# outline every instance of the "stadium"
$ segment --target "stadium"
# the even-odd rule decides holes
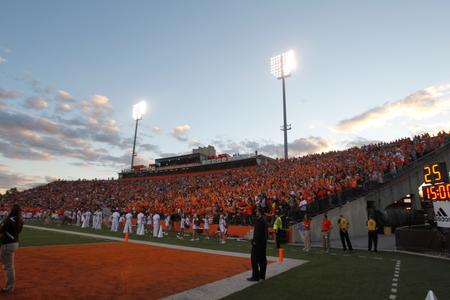
[[[6,299],[346,299],[450,299],[450,122],[450,83],[448,57],[449,42],[441,40],[450,26],[445,8],[424,3],[378,4],[310,3],[279,1],[234,3],[136,1],[125,3],[94,1],[86,5],[47,0],[37,3],[4,2],[8,14],[0,19],[0,216],[0,297]]]

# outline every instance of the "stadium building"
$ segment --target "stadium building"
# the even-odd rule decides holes
[[[141,177],[147,177],[174,174],[181,174],[203,172],[253,166],[264,164],[274,161],[274,159],[257,153],[247,154],[235,154],[231,155],[227,153],[217,154],[215,148],[210,145],[206,147],[200,147],[192,150],[192,153],[175,156],[160,158],[156,159],[154,164],[146,165],[136,165],[131,169],[124,170],[119,173],[119,179]]]

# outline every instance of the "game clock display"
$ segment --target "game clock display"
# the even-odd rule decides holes
[[[423,195],[423,199],[426,201],[449,201],[450,199],[450,183],[443,183],[441,184],[431,185],[422,187]]]
[[[445,161],[440,163],[430,165],[426,165],[423,169],[423,178],[426,185],[422,187],[423,197],[425,201],[450,201],[450,186],[448,173]]]

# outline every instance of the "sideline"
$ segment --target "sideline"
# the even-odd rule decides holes
[[[258,283],[246,281],[246,278],[251,277],[251,270],[217,281],[207,284],[169,296],[162,299],[218,299],[222,298]],[[246,258],[250,258],[250,254],[207,249],[161,243],[147,241],[128,239],[129,243],[141,244],[164,248],[220,255]],[[287,258],[285,258],[281,264],[277,262],[278,258],[268,255],[267,260],[274,262],[267,265],[266,279],[269,279],[282,273],[308,262],[309,261]],[[31,225],[24,225],[24,227],[34,229],[69,234],[115,241],[123,242],[123,238],[107,236],[98,234],[85,233],[59,229],[49,228]]]
[[[389,249],[377,249],[378,252],[380,252],[398,254],[406,254],[414,256],[424,257],[428,258],[439,259],[443,260],[450,261],[450,257],[443,256],[430,254],[414,252],[410,251],[403,250]],[[303,247],[303,244],[299,243],[288,243],[288,245],[296,247]],[[368,251],[367,248],[359,247],[351,247],[355,250]],[[342,251],[342,247],[330,247],[330,250],[333,249]],[[319,246],[315,246],[315,248],[322,248]]]

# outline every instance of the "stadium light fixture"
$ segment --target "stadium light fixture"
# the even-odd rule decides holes
[[[138,123],[140,119],[141,121],[143,116],[146,112],[147,106],[145,100],[133,105],[132,118],[136,121],[135,125],[135,129],[133,146],[131,164],[131,169],[133,169],[134,163],[134,159],[136,155],[135,150],[137,134]]]
[[[288,51],[283,53],[275,56],[271,58],[271,73],[278,79],[282,80],[283,106],[283,124],[280,129],[284,132],[284,159],[288,161],[288,146],[287,131],[291,129],[291,124],[287,124],[286,98],[285,85],[285,78],[291,76],[292,72],[296,67],[296,63],[295,54],[293,50]]]
[[[146,111],[147,106],[145,101],[142,101],[134,105],[133,106],[133,110],[132,115],[134,120],[141,120],[143,115],[147,112]]]

